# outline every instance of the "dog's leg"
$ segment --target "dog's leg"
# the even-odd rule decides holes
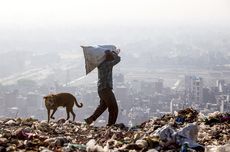
[[[54,108],[50,118],[53,119],[55,119],[53,116],[57,109],[56,107],[55,110]]]
[[[50,120],[50,109],[47,109],[48,120],[48,124]]]
[[[72,110],[70,108],[66,107],[67,119],[65,120],[68,120],[70,116],[69,117],[69,112]]]
[[[73,117],[73,121],[75,121],[75,116],[76,116],[74,112],[73,113],[73,109],[72,107],[71,111],[70,111]]]

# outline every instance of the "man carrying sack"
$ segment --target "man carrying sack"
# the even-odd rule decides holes
[[[85,122],[88,124],[90,124],[94,121],[108,108],[109,113],[109,117],[107,126],[110,126],[116,123],[117,118],[118,114],[118,107],[116,99],[114,94],[112,90],[113,88],[113,83],[112,74],[113,66],[120,62],[120,58],[116,52],[114,51],[106,50],[105,52],[104,50],[105,56],[105,60],[97,66],[98,68],[98,85],[97,83],[98,89],[98,94],[100,98],[100,103],[92,115],[86,119],[85,118]]]

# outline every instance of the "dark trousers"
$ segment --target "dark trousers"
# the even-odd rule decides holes
[[[92,116],[89,117],[90,120],[91,118],[94,122],[108,107],[109,116],[108,123],[107,125],[109,126],[115,124],[117,119],[118,113],[118,107],[116,99],[112,90],[113,89],[107,88],[105,89],[104,89],[100,91],[98,91],[98,92],[100,99],[100,103],[95,111]]]

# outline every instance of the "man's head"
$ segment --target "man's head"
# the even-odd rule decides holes
[[[114,58],[115,53],[113,51],[107,50],[105,52],[106,59],[107,61],[111,61],[115,59]]]

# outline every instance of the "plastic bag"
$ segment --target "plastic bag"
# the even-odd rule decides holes
[[[188,146],[193,149],[198,148],[203,149],[204,147],[196,142],[198,133],[198,128],[196,124],[190,123],[192,124],[189,124],[180,130],[179,131],[175,131],[171,126],[167,125],[166,125],[162,127],[157,129],[154,133],[155,136],[159,136],[160,140],[163,141],[163,146],[167,146],[173,143],[175,143],[181,146],[185,143],[188,143]]]

